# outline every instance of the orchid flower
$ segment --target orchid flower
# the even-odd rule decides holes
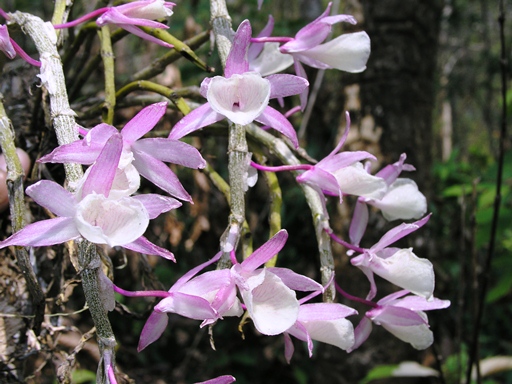
[[[343,195],[347,194],[378,199],[382,198],[386,192],[387,188],[386,182],[383,178],[371,175],[367,172],[360,160],[372,159],[376,159],[373,155],[364,151],[342,152],[338,153],[346,140],[350,127],[350,119],[347,111],[346,117],[347,121],[347,127],[345,133],[336,147],[330,154],[296,178],[298,182],[306,183],[322,191],[327,194],[339,196],[341,203]]]
[[[347,33],[339,36],[325,43],[321,44],[329,35],[334,24],[341,22],[356,24],[356,20],[351,15],[339,15],[329,16],[332,4],[330,2],[325,11],[316,19],[298,31],[294,38],[284,37],[270,37],[273,28],[266,29],[264,34],[252,39],[252,43],[285,43],[279,47],[280,53],[292,55],[296,74],[307,79],[306,73],[301,63],[315,68],[324,69],[332,68],[348,72],[355,73],[364,71],[371,51],[369,36],[364,32]],[[307,89],[301,95],[301,105],[304,110],[307,101]],[[278,61],[278,56],[272,54],[273,59]],[[280,58],[281,63],[285,62]]]
[[[224,76],[217,76],[203,80],[201,87],[201,94],[207,99],[207,103],[192,111],[177,123],[169,135],[169,139],[179,139],[190,133],[226,118],[236,124],[245,125],[256,121],[275,129],[290,139],[294,145],[298,148],[298,141],[296,133],[289,121],[279,112],[268,105],[269,99],[278,98],[299,94],[309,85],[305,79],[291,75],[275,75],[264,78],[257,72],[250,72],[247,56],[252,30],[248,20],[241,23],[234,37],[233,44],[227,59]]]
[[[315,340],[336,346],[344,350],[350,349],[354,343],[354,329],[352,323],[344,318],[348,316],[357,314],[356,310],[341,304],[333,303],[314,303],[310,304],[301,304],[299,310],[297,320],[294,325],[284,332],[285,342],[285,358],[289,364],[294,352],[294,347],[290,335],[292,335],[301,340],[307,342],[309,355],[311,358],[313,350],[313,340]]]
[[[51,211],[58,217],[37,222],[29,225],[0,243],[0,248],[13,245],[22,246],[48,246],[62,243],[81,237],[97,244],[107,244],[111,246],[121,246],[139,252],[157,255],[174,260],[172,253],[149,242],[143,235],[151,219],[166,211],[179,207],[181,203],[174,199],[157,195],[148,195],[109,200],[109,194],[122,150],[122,136],[117,133],[110,137],[97,159],[83,184],[80,196],[73,195],[55,182],[43,180],[27,188],[26,192],[35,202]]]
[[[54,25],[54,29],[70,28],[95,17],[99,16],[95,23],[100,27],[112,24],[124,29],[129,32],[144,39],[168,48],[172,48],[173,46],[141,30],[138,26],[154,28],[167,29],[167,25],[152,20],[168,17],[173,14],[172,9],[174,3],[161,0],[140,0],[113,7],[106,7],[98,9],[78,19],[64,24]]]
[[[228,269],[211,271],[195,277],[196,274],[209,265],[219,260],[222,254],[220,251],[215,257],[191,270],[184,275],[163,295],[164,299],[157,304],[147,321],[141,333],[138,349],[139,352],[158,339],[164,331],[168,323],[167,313],[176,313],[182,316],[198,320],[203,320],[201,327],[214,323],[218,319],[224,316],[240,316],[243,312],[240,302],[236,296],[236,287]],[[146,292],[129,294],[133,296],[152,295]],[[117,289],[118,292],[127,295],[127,291]]]
[[[307,291],[322,291],[322,286],[313,280],[285,268],[258,268],[273,257],[283,248],[288,236],[286,230],[281,230],[242,262],[233,265],[231,272],[250,316],[257,330],[261,333],[267,335],[276,335],[284,332],[296,323],[299,313],[299,303],[294,290]]]
[[[295,36],[280,47],[281,52],[291,54],[294,58],[296,66],[300,66],[299,62],[315,68],[324,69],[333,68],[354,73],[361,72],[366,69],[366,63],[370,54],[370,39],[366,32],[359,32],[344,34],[337,37],[332,40],[322,44],[331,32],[332,25],[341,22],[347,22],[351,24],[357,24],[355,18],[349,15],[339,15],[329,16],[332,4],[330,2],[325,11],[316,19],[301,29]]]
[[[403,223],[387,232],[376,244],[369,249],[364,249],[363,253],[351,259],[351,264],[361,269],[368,278],[371,286],[367,299],[370,300],[375,297],[377,291],[374,279],[374,273],[394,284],[428,300],[432,299],[435,281],[433,266],[429,260],[417,257],[412,251],[412,248],[402,249],[387,247],[391,244],[420,228],[428,222],[430,214],[422,219],[410,224]]]
[[[165,101],[145,107],[120,130],[123,143],[123,167],[131,163],[139,173],[154,184],[175,197],[192,203],[191,197],[185,190],[174,173],[163,161],[169,162],[192,168],[203,168],[206,164],[199,152],[192,146],[171,138],[141,138],[151,130],[165,113],[167,105]],[[74,162],[82,164],[90,164],[95,161],[106,142],[110,137],[118,132],[115,127],[104,123],[96,126],[89,131],[83,130],[84,138],[69,144],[58,147],[51,153],[41,158],[38,162],[52,162],[57,163]]]
[[[422,350],[428,348],[433,342],[433,333],[429,328],[428,319],[424,311],[446,308],[450,306],[450,301],[433,298],[429,301],[422,297],[412,295],[406,296],[410,291],[403,290],[387,296],[378,301],[376,306],[367,312],[355,330],[355,343],[350,351],[357,349],[368,337],[372,329],[372,322],[383,327],[388,331],[401,340],[411,344],[415,349]]]
[[[383,178],[387,185],[386,193],[380,199],[360,197],[359,201],[376,207],[380,209],[384,217],[389,221],[400,219],[402,220],[417,219],[423,216],[427,210],[427,205],[425,196],[420,192],[417,185],[413,180],[406,178],[397,178],[403,170],[410,171],[416,170],[413,166],[408,164],[404,164],[407,155],[402,154],[398,162],[387,166],[374,176]]]
[[[9,36],[8,29],[6,25],[0,25],[0,51],[4,52],[5,55],[10,59],[14,59],[17,53],[26,61],[30,64],[36,66],[40,67],[41,63],[38,61],[33,59]]]

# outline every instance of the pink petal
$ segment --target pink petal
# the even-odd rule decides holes
[[[132,242],[123,245],[123,247],[131,250],[137,252],[150,255],[156,255],[175,262],[175,259],[173,253],[152,243],[143,236],[142,236]]]
[[[381,250],[420,228],[427,223],[430,218],[431,213],[423,218],[413,223],[403,223],[390,230],[385,234],[381,238],[370,250],[372,252],[376,252]]]
[[[155,311],[162,312],[170,312],[178,314],[185,317],[197,320],[201,320],[218,317],[208,301],[200,297],[179,292],[173,292],[171,296],[160,301],[155,307]]]
[[[351,223],[349,230],[349,237],[352,244],[358,246],[366,230],[369,215],[368,208],[365,204],[358,199],[355,206],[353,215]]]
[[[333,195],[340,195],[340,188],[337,180],[334,175],[316,166],[312,169],[308,170],[295,178],[300,183],[305,183],[316,186],[321,189]]]
[[[0,51],[4,52],[6,56],[10,59],[14,59],[16,55],[16,52],[11,42],[10,37],[8,33],[8,29],[6,25],[0,25]]]
[[[170,139],[178,140],[190,133],[219,121],[225,118],[224,116],[212,110],[209,103],[203,105],[192,111],[178,122],[171,131],[168,137]]]
[[[258,116],[255,120],[276,130],[291,140],[292,143],[297,149],[299,145],[297,135],[294,128],[291,124],[281,113],[269,106],[267,106],[261,115]]]
[[[166,164],[143,152],[133,151],[134,159],[132,164],[134,165],[141,175],[171,195],[179,199],[191,202],[193,200],[181,184],[178,178]]]
[[[301,305],[299,310],[298,321],[305,322],[317,321],[322,320],[335,320],[343,318],[357,314],[356,310],[350,307],[341,304],[333,303],[312,303],[310,304],[305,304]]]
[[[66,242],[78,238],[80,234],[75,226],[72,218],[66,217],[59,217],[51,219],[39,221],[28,225],[5,240],[0,243],[0,249],[11,245],[24,246],[49,246]]]
[[[250,22],[248,20],[244,20],[239,26],[233,39],[233,43],[229,54],[226,61],[225,71],[224,74],[227,79],[234,74],[242,74],[249,71],[249,65],[247,57],[247,53],[252,33]]]
[[[36,203],[48,209],[58,216],[67,217],[73,217],[76,211],[76,203],[72,194],[57,183],[46,180],[42,180],[30,186],[26,190],[27,195],[31,197]]]
[[[103,145],[94,145],[86,146],[83,140],[79,140],[72,143],[60,146],[56,148],[50,153],[38,159],[38,162],[43,163],[63,163],[72,162],[82,164],[92,164],[97,158],[103,147]]]
[[[288,364],[290,364],[291,359],[294,353],[294,349],[293,342],[289,334],[285,332],[286,333],[283,333],[285,345],[285,358]]]
[[[211,259],[195,267],[186,273],[179,279],[176,282],[169,290],[169,292],[176,292],[194,276],[206,267],[214,263],[220,259],[222,255],[222,252],[219,252]]]
[[[339,170],[339,169],[347,167],[362,160],[371,159],[376,161],[376,157],[368,152],[364,151],[349,151],[330,155],[323,159],[318,163],[315,166],[323,169],[329,172],[333,173]]]
[[[118,7],[111,7],[97,19],[96,24],[101,27],[107,24],[126,25],[135,25],[148,27],[153,28],[158,28],[167,29],[168,26],[159,22],[154,21],[142,18],[131,17],[127,16],[118,10]]]
[[[305,90],[306,90],[309,85],[307,80],[301,77],[292,75],[282,74],[278,74],[276,75],[271,75],[265,78],[271,83],[271,89],[270,98],[277,98],[300,94]]]
[[[265,44],[266,43],[251,43],[248,50],[248,61],[250,62],[256,58],[261,52]],[[268,21],[266,25],[260,32],[257,36],[258,38],[263,37],[267,37],[271,35],[274,27],[274,20],[271,14],[268,17]]]
[[[160,102],[148,106],[144,108],[127,123],[121,131],[123,139],[126,144],[130,145],[143,136],[148,132],[155,127],[155,126],[165,113],[167,108],[167,102]]]
[[[197,384],[229,384],[235,382],[236,380],[233,376],[229,375],[225,375],[216,378],[201,382],[194,383]]]
[[[82,192],[82,196],[86,196],[92,193],[102,194],[106,197],[108,197],[117,170],[123,147],[123,142],[121,134],[116,133],[108,140],[98,157],[96,161],[92,166],[89,174],[83,185]]]
[[[323,289],[322,285],[314,280],[303,275],[301,275],[287,268],[271,267],[273,268],[267,268],[267,271],[272,273],[279,277],[284,283],[287,287],[293,290],[304,291],[322,291]]]
[[[240,264],[245,272],[252,272],[257,268],[262,265],[276,255],[284,246],[288,237],[288,234],[286,230],[283,229],[278,232],[270,239],[260,247],[256,250],[246,259]]]
[[[292,41],[286,43],[281,46],[281,51],[284,53],[290,53],[301,52],[312,48],[317,46],[323,42],[327,37],[332,27],[328,24],[317,22],[312,22],[300,30]]]
[[[133,198],[139,201],[143,204],[147,211],[150,219],[154,219],[162,213],[166,212],[179,207],[183,204],[177,200],[173,198],[160,195],[156,194],[143,194],[141,195],[133,196]]]
[[[137,351],[140,352],[147,347],[147,346],[160,338],[168,324],[168,315],[165,313],[161,313],[153,311],[146,322],[141,333]]]
[[[351,352],[356,349],[360,347],[368,338],[372,330],[372,321],[366,317],[363,317],[357,327],[355,328],[354,333],[355,337],[355,341],[353,346],[346,351]]]
[[[409,326],[425,324],[427,323],[424,318],[414,311],[405,308],[401,308],[392,306],[386,306],[384,307],[376,308],[369,311],[366,314],[367,317],[371,318],[374,323],[381,325],[385,323],[394,325],[399,326]]]
[[[147,153],[159,160],[196,169],[203,169],[207,164],[197,149],[190,145],[177,140],[162,138],[149,138],[139,140],[133,144],[132,148],[138,151]]]

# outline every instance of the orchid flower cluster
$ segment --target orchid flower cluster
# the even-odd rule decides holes
[[[307,343],[309,355],[313,353],[314,340],[333,345],[351,353],[369,337],[373,324],[380,325],[395,336],[418,349],[428,348],[434,340],[424,311],[445,308],[451,303],[433,297],[435,278],[432,263],[415,255],[412,248],[396,248],[393,244],[426,224],[428,220],[426,199],[412,179],[400,177],[402,172],[414,171],[414,166],[405,163],[406,155],[372,175],[369,162],[376,157],[365,151],[341,151],[351,126],[348,114],[345,135],[330,154],[315,164],[268,166],[247,161],[247,175],[255,169],[266,172],[294,171],[297,182],[313,189],[321,197],[324,218],[329,218],[326,200],[333,195],[343,204],[347,195],[356,196],[356,201],[347,242],[336,236],[327,223],[324,229],[332,239],[346,247],[352,265],[358,268],[368,278],[369,290],[365,298],[354,297],[339,286],[333,274],[327,286],[287,268],[263,266],[282,250],[288,238],[286,230],[281,230],[241,262],[237,258],[237,241],[179,278],[167,291],[128,291],[107,279],[108,295],[114,292],[133,297],[155,296],[162,299],[154,308],[140,335],[139,352],[158,340],[168,325],[170,312],[201,321],[200,327],[210,326],[228,316],[248,316],[259,333],[270,336],[283,335],[286,361],[290,362],[295,349],[291,336]],[[205,168],[206,162],[196,148],[179,140],[191,133],[225,119],[235,125],[262,124],[261,129],[271,128],[289,140],[294,148],[300,147],[297,135],[287,117],[269,104],[270,100],[299,95],[302,109],[307,102],[308,83],[303,65],[324,69],[332,68],[352,72],[364,71],[370,52],[370,40],[365,31],[345,34],[324,43],[334,24],[344,22],[355,24],[355,19],[348,15],[330,15],[330,4],[322,15],[299,31],[294,37],[271,37],[274,24],[272,17],[262,32],[254,39],[250,21],[244,20],[235,32],[223,75],[204,78],[199,91],[206,101],[177,122],[166,138],[145,137],[165,115],[168,105],[165,101],[146,106],[120,130],[109,124],[101,123],[89,129],[76,125],[81,139],[61,146],[39,159],[38,163],[76,163],[88,166],[82,179],[66,188],[52,181],[42,180],[26,188],[26,195],[54,214],[53,218],[33,223],[0,242],[0,248],[11,246],[50,246],[82,238],[96,244],[125,248],[175,261],[174,254],[143,237],[151,219],[180,207],[182,202],[193,203],[192,198],[166,163],[196,169]],[[153,20],[171,16],[175,4],[158,0],[141,0],[118,6],[102,8],[66,24],[55,25],[55,29],[68,28],[94,18],[99,28],[110,23],[142,38],[169,48],[168,44],[145,32],[139,27],[168,28],[165,24]],[[417,220],[411,223],[402,223],[385,233],[376,244],[363,247],[371,208],[380,210],[387,221]],[[358,314],[354,308],[334,302],[309,302],[333,284],[343,297],[369,306],[356,327],[347,318]],[[0,26],[0,48],[10,59],[21,51],[8,35],[7,26]],[[375,274],[402,289],[376,301],[377,293]],[[140,194],[141,175],[166,194]],[[228,252],[233,267],[202,272],[205,268],[219,261]],[[230,375],[209,381],[213,383],[228,383],[234,380]],[[293,64],[296,74],[276,74]],[[109,372],[110,381],[115,382],[115,376]]]

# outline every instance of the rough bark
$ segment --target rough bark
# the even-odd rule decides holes
[[[372,51],[367,70],[363,73],[362,90],[361,94],[363,114],[370,114],[375,120],[376,125],[382,127],[381,147],[385,162],[395,162],[402,152],[406,152],[410,163],[417,167],[417,171],[411,176],[418,182],[420,189],[429,196],[432,144],[433,140],[432,125],[432,114],[434,103],[436,56],[441,13],[443,4],[443,0],[411,0],[407,1],[393,0],[378,1],[362,0],[365,22],[365,29],[372,39]]]

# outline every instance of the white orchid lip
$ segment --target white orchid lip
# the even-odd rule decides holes
[[[236,124],[246,125],[250,123],[263,113],[269,102],[271,87],[270,82],[266,79],[262,78],[260,74],[252,72],[241,74],[235,74],[228,78],[220,76],[213,77],[207,85],[208,89],[206,93],[207,99],[213,111],[223,115]]]
[[[102,194],[88,194],[78,205],[76,214],[74,218],[75,224],[78,230],[83,237],[92,242],[98,244],[107,244],[111,246],[119,246],[131,243],[143,235],[149,223],[149,214],[141,202],[130,197],[125,197],[118,200],[107,199]]]
[[[282,53],[279,49],[279,43],[265,43],[262,52],[253,60],[249,63],[251,70],[258,72],[263,76],[266,76],[271,74],[278,73],[284,70],[293,65],[293,56]]]
[[[133,17],[144,18],[152,20],[171,16],[173,14],[172,7],[173,3],[166,2],[162,0],[147,1],[148,4],[136,9],[130,10],[126,12],[126,15]]]

